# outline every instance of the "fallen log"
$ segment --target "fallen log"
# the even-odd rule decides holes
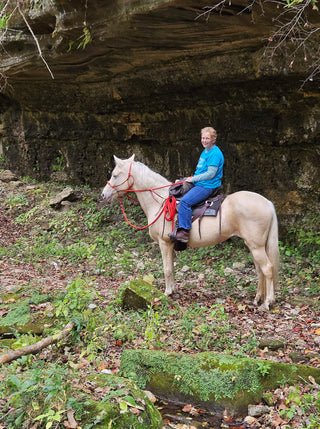
[[[10,362],[21,357],[25,355],[32,354],[36,354],[44,348],[50,345],[58,342],[69,334],[74,327],[74,322],[69,322],[63,329],[63,330],[58,333],[51,336],[45,338],[31,345],[15,350],[9,352],[0,356],[0,364]]]

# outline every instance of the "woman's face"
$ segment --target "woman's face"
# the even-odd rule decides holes
[[[215,144],[216,138],[217,137],[212,137],[209,132],[203,132],[201,136],[201,142],[203,146],[205,149],[209,149]]]

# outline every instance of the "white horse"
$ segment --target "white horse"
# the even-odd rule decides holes
[[[271,202],[257,193],[245,191],[239,191],[227,196],[222,204],[220,213],[216,217],[210,216],[205,216],[201,219],[200,228],[200,235],[198,224],[191,228],[188,246],[196,248],[210,246],[226,240],[233,236],[241,237],[245,242],[251,253],[258,276],[258,286],[254,302],[256,306],[260,301],[263,308],[267,309],[275,302],[275,291],[278,281],[279,259],[278,236],[278,226],[275,208]],[[174,245],[168,237],[168,233],[172,232],[172,222],[166,219],[162,211],[169,192],[170,182],[159,174],[153,171],[142,163],[134,161],[134,154],[128,159],[120,159],[114,156],[116,164],[111,177],[102,191],[103,198],[109,202],[130,192],[135,192],[139,202],[147,218],[150,236],[159,244],[162,256],[165,280],[165,294],[170,295],[177,290],[174,280]]]

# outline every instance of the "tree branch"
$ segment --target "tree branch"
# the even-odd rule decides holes
[[[63,330],[58,333],[51,336],[45,338],[33,344],[7,353],[0,356],[0,364],[6,363],[19,358],[25,355],[32,354],[36,354],[44,348],[50,345],[58,342],[65,337],[71,332],[74,327],[74,322],[69,322],[64,328]]]

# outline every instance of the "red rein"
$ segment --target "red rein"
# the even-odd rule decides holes
[[[154,224],[158,220],[163,213],[165,220],[172,222],[172,232],[174,228],[174,218],[176,210],[176,199],[170,195],[165,201],[159,213],[153,221],[149,224],[145,226],[141,227],[136,226],[131,223],[128,219],[125,212],[121,198],[119,196],[119,201],[122,212],[127,223],[132,227],[138,230],[142,230],[147,228]],[[147,189],[138,190],[134,190],[130,189],[134,184],[134,179],[131,174],[131,170],[132,164],[131,162],[130,166],[127,179],[118,185],[113,186],[108,180],[107,184],[111,187],[118,193],[123,192],[128,193],[133,192],[137,193],[138,192],[144,192],[148,191],[160,197],[160,195],[154,191],[168,187],[169,187],[173,184],[166,185],[159,187]],[[130,176],[133,180],[133,181],[129,188],[125,190],[118,191],[117,188],[130,180]],[[128,195],[128,198],[133,199],[131,200],[138,201],[133,198]],[[175,183],[184,183],[185,181],[180,182]]]
[[[174,228],[174,219],[176,208],[176,201],[174,197],[168,197],[159,213],[153,221],[147,225],[142,227],[136,226],[131,223],[128,219],[125,212],[122,201],[119,197],[119,201],[122,212],[127,223],[132,227],[138,230],[142,230],[147,228],[154,224],[160,217],[163,213],[166,220],[172,222],[172,232]],[[149,190],[147,191],[153,191],[151,190],[147,189]],[[139,191],[140,192],[143,190]]]

